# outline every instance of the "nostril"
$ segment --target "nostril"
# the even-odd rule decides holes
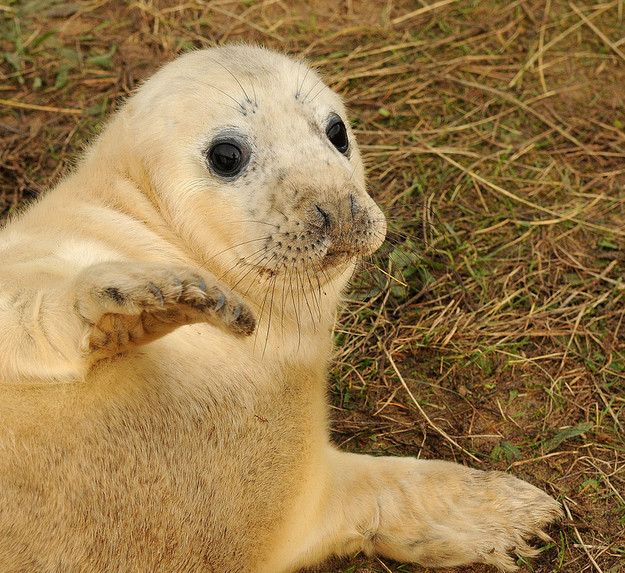
[[[354,194],[350,194],[350,203],[352,218],[356,218],[363,211],[363,207]]]
[[[315,205],[317,211],[321,216],[323,220],[323,226],[326,227],[330,227],[331,225],[331,218],[329,214],[322,208],[318,205]]]

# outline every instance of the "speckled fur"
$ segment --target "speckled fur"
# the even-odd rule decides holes
[[[304,64],[258,48],[240,46],[189,53],[161,69],[118,112],[70,176],[5,227],[0,235],[0,570],[4,573],[154,573],[158,572],[287,573],[334,555],[363,551],[431,565],[450,565],[482,561],[510,570],[515,566],[508,553],[533,554],[526,540],[559,515],[558,504],[533,486],[505,474],[481,472],[445,462],[379,458],[342,453],[330,445],[327,432],[326,371],[331,352],[331,329],[341,294],[359,256],[375,251],[385,236],[384,217],[366,193],[362,161],[349,126],[350,149],[343,155],[326,138],[327,119],[334,113],[348,121],[342,103]],[[234,136],[249,153],[249,163],[238,176],[226,180],[212,172],[205,156],[215,136]]]

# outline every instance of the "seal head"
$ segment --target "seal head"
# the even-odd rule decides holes
[[[121,114],[132,161],[128,162],[132,178],[158,206],[159,212],[193,250],[200,263],[238,291],[266,293],[268,282],[273,290],[288,289],[318,290],[324,285],[335,282],[339,291],[353,270],[355,258],[375,252],[384,239],[386,228],[384,216],[366,191],[362,160],[341,99],[325,86],[319,75],[303,63],[269,51],[236,46],[188,53],[160,71],[135,94]]]

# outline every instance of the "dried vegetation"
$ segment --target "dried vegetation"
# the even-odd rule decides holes
[[[150,72],[182,50],[229,41],[253,41],[306,56],[320,67],[331,85],[346,97],[367,163],[372,193],[388,212],[391,230],[386,251],[362,265],[336,335],[338,347],[332,378],[335,440],[345,448],[362,452],[446,458],[479,467],[509,470],[562,499],[568,519],[551,531],[554,540],[532,564],[520,564],[523,571],[615,572],[625,568],[625,315],[623,273],[625,262],[625,3],[551,0],[328,1],[260,0],[117,1],[4,0],[0,11],[0,211],[6,214],[36,195],[71,165],[72,157],[93,135],[102,119]],[[420,572],[424,569],[359,556],[327,565],[326,572]],[[479,565],[465,571],[488,571]]]

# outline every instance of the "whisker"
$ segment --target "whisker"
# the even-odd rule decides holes
[[[254,82],[252,81],[252,77],[250,77],[250,82],[252,89],[252,90],[254,97],[254,101],[253,103],[254,107],[258,107],[258,101],[257,94],[255,88]]]
[[[202,84],[220,93],[225,96],[231,100],[235,103],[237,107],[227,106],[236,111],[245,115],[246,111],[244,106],[236,99],[228,93],[220,88],[216,86],[205,81],[201,80]],[[226,105],[228,104],[223,104]]]
[[[313,84],[302,101],[303,104],[310,103],[306,101],[308,97],[311,93],[322,81],[321,77],[320,76],[314,84]]]
[[[317,293],[318,291],[317,303],[320,322],[323,316],[322,310],[323,306],[322,304],[323,294],[323,288],[319,279],[319,272],[314,272],[314,276],[317,282]],[[321,272],[321,273],[325,275],[324,269],[321,264],[317,264],[317,270]]]
[[[281,323],[281,329],[284,334],[285,328],[284,319],[287,313],[286,304],[287,306],[288,296],[287,289],[285,288],[286,282],[284,279],[289,278],[290,281],[287,263],[284,263],[284,270],[285,268],[284,274],[282,293]],[[282,262],[286,261],[286,257],[287,256],[283,255]]]
[[[282,211],[276,207],[274,205],[273,209],[278,213],[283,216],[285,220],[288,220],[288,216]]]
[[[254,267],[250,267],[238,278],[232,286],[231,290],[235,291],[251,273],[255,270]],[[241,267],[242,263],[238,262],[222,276],[224,276],[233,272],[237,267]],[[253,280],[247,287],[242,294],[245,296],[247,296],[253,285]]]
[[[328,275],[326,270],[321,263],[320,261],[318,264],[318,266],[319,270],[324,277],[326,283],[330,283],[331,282],[331,278]]]
[[[299,279],[301,287],[301,292],[303,296],[306,306],[310,315],[311,321],[313,325],[315,324],[315,320],[311,306],[310,306],[306,292],[306,290],[304,286],[302,273],[297,273],[296,276]]]
[[[380,266],[372,262],[372,267],[384,275],[389,279],[397,283],[402,286],[407,287],[409,286],[406,282],[402,280],[391,274]]]
[[[246,91],[243,87],[241,83],[238,79],[228,67],[218,61],[213,59],[212,61],[218,65],[228,73],[235,81],[243,93],[247,102],[253,105],[253,103]]]
[[[258,224],[262,224],[272,226],[277,228],[281,227],[277,224],[266,221],[256,220],[239,220],[237,221],[233,221],[229,222],[230,224],[251,223]]]
[[[263,357],[265,353],[267,348],[270,333],[271,325],[273,314],[273,307],[275,291],[277,282],[278,275],[277,273],[272,277],[271,286],[271,293],[269,309],[269,313],[267,323],[267,331],[264,344],[263,351]]]
[[[355,165],[352,169],[351,173],[347,181],[347,183],[351,182],[352,179],[355,174],[356,169]]]
[[[305,273],[308,283],[309,288],[308,290],[314,298],[314,289],[310,275],[307,268],[305,269]],[[316,305],[312,305],[316,307],[317,315],[317,320],[320,321],[321,317],[321,313],[318,300],[316,300]],[[311,311],[311,319],[315,325],[315,318],[312,314],[312,308]]]
[[[288,274],[290,291],[293,304],[294,312],[296,320],[298,333],[298,351],[301,343],[301,326],[299,316],[299,304],[300,303],[296,304],[295,299],[295,290],[293,287],[292,274],[289,270]],[[294,259],[292,267],[295,267],[296,263]],[[299,300],[299,290],[297,290],[298,296]]]
[[[246,271],[232,287],[231,286],[232,290],[235,290],[241,282],[245,280],[251,273],[255,271],[258,272],[257,266],[265,260],[268,262],[272,259],[270,257],[268,260],[264,249],[259,251],[250,256],[255,256],[262,252],[262,256],[256,258],[250,261],[247,260],[243,261],[239,261],[227,272],[231,272],[235,267],[245,265]],[[243,294],[247,295],[253,284],[249,284],[246,290]],[[221,276],[225,276],[226,272],[225,274]]]
[[[260,329],[258,327],[264,319],[264,310],[267,298],[269,291],[267,290],[264,295],[259,311],[257,319],[258,321],[258,325],[254,335],[254,350],[258,341],[258,334]],[[269,331],[269,325],[267,328],[267,336]],[[263,352],[264,354],[264,349]]]
[[[306,103],[312,103],[324,90],[329,89],[325,84],[323,84],[321,89]]]
[[[255,239],[248,240],[226,248],[207,259],[203,262],[202,267],[214,260],[217,257],[227,252],[242,246],[245,245],[260,241],[266,241],[270,239],[270,237],[262,237]],[[261,252],[264,248],[263,246],[263,249],[259,249]]]
[[[311,68],[305,64],[301,62],[300,61],[300,66],[298,66],[298,80],[299,78],[299,70],[302,64],[303,65],[304,65],[306,70],[305,74],[302,80],[301,84],[297,83],[297,90],[295,96],[296,99],[300,99],[301,91],[305,83],[306,79],[308,75],[311,70]],[[305,97],[304,100],[302,103],[305,103]]]

